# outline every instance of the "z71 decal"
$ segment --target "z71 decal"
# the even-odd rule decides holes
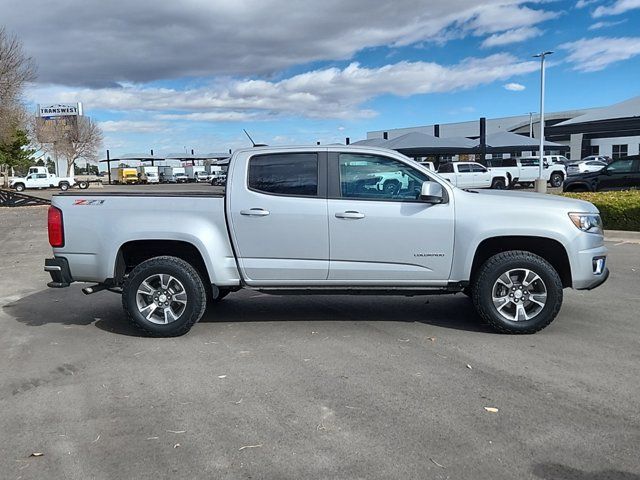
[[[79,200],[75,200],[73,204],[74,206],[77,205],[87,206],[92,205],[94,206],[101,205],[106,201],[104,200],[89,200],[81,199]]]

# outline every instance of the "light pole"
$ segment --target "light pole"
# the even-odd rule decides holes
[[[536,191],[540,193],[546,193],[547,187],[547,182],[543,178],[543,167],[544,145],[545,136],[544,133],[545,124],[544,117],[544,104],[545,82],[545,57],[552,54],[552,51],[546,51],[532,56],[535,58],[540,58],[541,62],[541,71],[540,94],[540,147],[539,170],[539,176],[535,183]]]
[[[532,138],[533,138],[533,114],[536,112],[529,112],[529,137]]]

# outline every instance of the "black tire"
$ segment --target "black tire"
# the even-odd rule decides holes
[[[396,180],[389,180],[383,183],[383,192],[388,195],[395,195],[399,192],[400,188],[400,184],[401,183]]]
[[[558,172],[553,172],[550,178],[550,183],[552,187],[561,187],[564,180],[564,176],[562,173]]]
[[[587,186],[583,185],[576,185],[574,186],[570,186],[566,188],[563,189],[564,192],[589,192],[590,190]]]
[[[506,189],[506,183],[504,178],[494,178],[492,182],[491,188],[493,189],[497,189],[501,190]]]
[[[122,301],[123,307],[132,323],[137,327],[149,335],[157,337],[171,337],[185,335],[205,312],[207,301],[207,293],[201,277],[194,267],[180,258],[168,256],[161,256],[152,258],[141,263],[134,268],[126,279],[123,286]],[[186,304],[177,319],[165,324],[154,323],[146,318],[139,310],[137,300],[137,293],[143,282],[153,276],[159,274],[170,275],[179,281],[184,288],[184,294],[186,294]]]
[[[66,182],[61,182],[59,185],[59,189],[62,191],[67,191],[69,188],[69,184]]]
[[[25,185],[21,183],[16,183],[14,187],[17,192],[21,192],[25,190]]]
[[[89,187],[89,183],[85,181],[82,181],[78,182],[78,187],[81,189],[87,189]]]
[[[558,273],[546,260],[530,252],[522,251],[508,251],[491,256],[480,268],[472,281],[472,299],[478,315],[493,328],[499,332],[513,334],[532,334],[546,327],[554,320],[561,308],[563,297],[563,289],[562,282]],[[538,275],[546,289],[546,301],[543,308],[530,319],[517,321],[505,318],[494,305],[493,300],[494,288],[500,276],[509,270],[528,269]],[[532,286],[537,282],[531,282]]]

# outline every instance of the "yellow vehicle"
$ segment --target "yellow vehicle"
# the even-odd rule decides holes
[[[139,182],[138,173],[136,168],[120,167],[115,167],[111,169],[111,175],[113,183],[122,184],[135,184]]]

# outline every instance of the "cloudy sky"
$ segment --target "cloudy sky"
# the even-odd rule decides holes
[[[248,145],[241,128],[249,130],[257,141],[270,144],[344,141],[345,136],[360,140],[371,130],[520,114],[538,110],[539,65],[530,55],[541,50],[555,50],[548,72],[547,110],[603,106],[640,94],[640,0],[519,1],[515,0],[322,0],[173,0],[1,0],[0,22],[23,40],[26,51],[36,60],[39,70],[38,82],[27,91],[31,103],[83,101],[86,113],[100,123],[106,135],[105,147],[117,154],[138,151],[174,152],[192,148],[201,153]]]

